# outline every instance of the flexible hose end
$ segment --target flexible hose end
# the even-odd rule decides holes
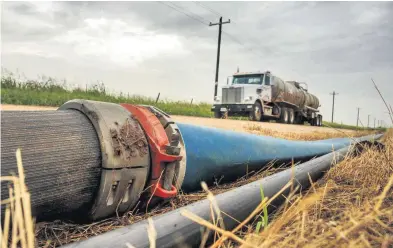
[[[58,110],[65,110],[70,109],[77,110],[86,115],[93,125],[99,138],[102,157],[102,170],[99,190],[96,194],[95,200],[89,216],[93,220],[100,219],[118,213],[123,213],[129,210],[136,205],[145,187],[150,167],[150,153],[147,139],[139,123],[133,118],[132,114],[119,105],[112,103],[76,99],[69,101],[60,107]]]

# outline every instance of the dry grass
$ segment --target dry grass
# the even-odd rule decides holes
[[[259,233],[248,233],[244,238],[246,242],[258,247],[393,247],[393,132],[391,129],[385,139],[386,151],[377,151],[371,147],[358,157],[346,159],[331,170],[307,192],[303,196],[298,195],[290,199],[291,204],[284,206],[274,215],[274,219],[267,229]]]
[[[207,197],[207,193],[203,191],[190,194],[180,194],[174,199],[169,202],[169,204],[152,209],[147,213],[143,210],[135,210],[127,213],[120,217],[114,217],[90,224],[83,225],[60,221],[38,223],[36,229],[36,235],[39,247],[57,247],[65,244],[82,240],[115,229],[141,221],[153,216],[165,213],[178,208],[206,198]],[[273,174],[284,169],[283,167],[273,168],[273,161],[267,170],[256,172],[252,172],[233,183],[227,184],[217,185],[209,190],[215,195],[254,181],[266,176]],[[315,140],[330,137],[331,133],[323,133],[324,137],[318,134],[311,133],[307,134],[299,134],[289,133],[293,139],[299,138],[301,135],[310,137],[308,140]],[[265,133],[265,135],[280,137],[281,133],[272,131],[270,134]],[[338,137],[344,137],[346,136],[342,134],[340,136],[338,132]],[[253,133],[250,129],[249,132]]]
[[[65,244],[87,239],[87,238],[119,228],[147,219],[156,215],[163,214],[170,211],[184,206],[200,200],[206,199],[209,193],[205,191],[201,191],[199,192],[186,194],[182,193],[172,200],[167,204],[163,206],[158,206],[150,210],[146,214],[145,209],[131,211],[119,217],[115,217],[107,219],[90,224],[83,225],[60,221],[37,223],[35,231],[39,248],[40,247],[58,247]],[[278,166],[272,162],[268,167],[263,170],[249,173],[235,182],[228,184],[216,185],[208,191],[215,195],[219,194],[278,172],[284,170],[283,166]]]
[[[143,220],[156,215],[162,214],[175,209],[206,198],[208,193],[203,191],[191,194],[180,194],[174,199],[164,206],[160,206],[150,210],[147,214],[144,210],[135,210],[127,213],[120,217],[111,218],[90,224],[83,225],[60,221],[37,223],[35,230],[35,235],[37,239],[37,245],[40,247],[56,247],[70,243],[86,239],[93,236]],[[230,184],[217,185],[209,190],[215,195],[221,193],[278,172],[284,169],[283,167],[273,168],[273,162],[269,169],[257,172],[252,172],[235,182]],[[332,133],[314,133],[312,134],[284,134],[285,139],[291,137],[294,139],[315,140],[325,138],[331,138]],[[237,235],[244,239],[246,243],[252,242],[258,245],[263,242],[264,236],[257,236],[247,235],[238,232]],[[353,179],[352,175],[356,175],[359,180],[362,180],[359,174],[350,174],[354,171],[348,170],[346,175]],[[369,159],[363,155],[362,157],[356,158],[351,162],[351,160],[346,161],[346,163],[357,163],[358,159]],[[269,135],[282,137],[280,133],[273,132]],[[378,157],[377,152],[373,151],[366,151],[375,155],[371,158]],[[325,190],[330,193],[335,191],[330,189],[334,186],[330,186]],[[372,167],[366,167],[361,169],[369,172]],[[331,204],[328,200],[333,198],[328,198],[323,202]],[[222,246],[228,246],[228,241],[222,244]],[[336,169],[329,173],[330,176]],[[380,184],[382,185],[383,179],[381,179]],[[344,137],[342,134],[337,137]],[[321,207],[321,211],[326,209]],[[385,175],[389,174],[386,170]],[[323,204],[327,207],[331,206]],[[393,151],[391,146],[390,151]],[[368,164],[363,161],[363,164]]]
[[[18,169],[18,176],[0,176],[0,182],[9,182],[9,199],[1,199],[1,207],[5,208],[4,215],[4,224],[0,229],[1,243],[1,247],[9,247],[34,248],[34,228],[33,219],[31,215],[31,210],[30,195],[25,184],[25,179],[21,156],[21,152],[18,148],[16,152],[17,165]]]
[[[264,128],[258,125],[252,124],[254,125],[248,125],[244,127],[248,132],[253,134],[269,136],[286,139],[291,140],[299,140],[310,141],[317,140],[334,138],[351,137],[351,138],[355,137],[359,137],[376,133],[378,131],[373,131],[369,130],[369,131],[364,130],[358,131],[350,131],[336,129],[335,128],[336,132],[328,132],[318,131],[306,133],[284,132],[275,131],[267,128]]]

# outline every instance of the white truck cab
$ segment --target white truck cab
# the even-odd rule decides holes
[[[273,74],[269,71],[262,72],[248,72],[236,73],[227,79],[227,85],[221,87],[222,96],[216,96],[211,110],[216,118],[226,118],[230,115],[248,116],[252,120],[256,121],[269,120],[275,120],[282,123],[295,124],[301,124],[306,121],[313,125],[318,126],[322,126],[322,116],[319,112],[318,107],[320,107],[318,98],[308,92],[308,87],[304,88],[302,85],[307,83],[300,83],[296,81],[289,81],[285,82],[281,79]]]
[[[249,115],[255,110],[257,113],[262,111],[261,107],[263,102],[271,102],[272,94],[271,87],[273,75],[268,71],[264,72],[248,72],[236,73],[232,76],[228,78],[227,85],[221,87],[222,92],[221,96],[216,96],[214,100],[214,104],[211,109],[215,114],[215,118],[226,118],[228,114]],[[256,107],[254,103],[259,101],[262,103]]]

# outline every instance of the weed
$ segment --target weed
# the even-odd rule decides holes
[[[266,205],[263,209],[263,215],[261,216],[261,220],[257,222],[256,228],[255,232],[258,233],[260,232],[261,227],[265,227],[263,228],[266,229],[268,224],[268,214],[267,207]],[[262,185],[260,189],[261,195],[261,203],[265,199],[263,190]]]

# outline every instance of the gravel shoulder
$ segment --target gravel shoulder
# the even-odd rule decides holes
[[[274,131],[286,132],[299,133],[326,132],[331,133],[344,132],[348,134],[355,133],[352,130],[336,129],[325,127],[319,127],[300,125],[291,125],[275,123],[261,122],[254,122],[242,120],[235,120],[206,118],[198,117],[182,116],[172,115],[172,118],[176,121],[184,123],[199,125],[224,129],[235,131],[246,132],[246,127],[251,125],[255,125]],[[58,109],[54,107],[38,106],[12,105],[5,104],[1,104],[1,111],[30,111],[39,110],[43,111],[48,110],[55,110]]]

